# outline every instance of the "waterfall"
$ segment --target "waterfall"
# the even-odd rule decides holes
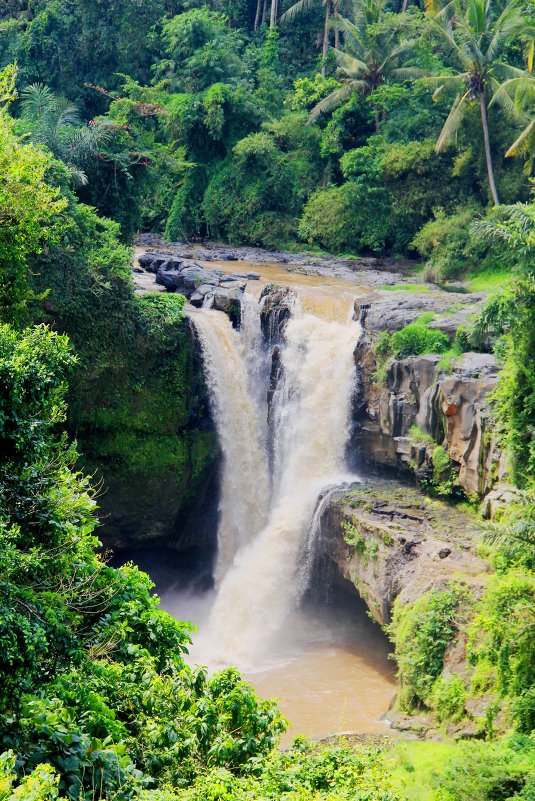
[[[219,440],[223,455],[223,461],[218,539],[218,560],[216,570],[217,585],[237,553],[267,522],[269,498],[269,484],[265,456],[266,444],[262,433],[263,427],[250,391],[248,370],[242,340],[225,314],[209,309],[202,309],[191,315],[201,343],[204,368]]]
[[[244,352],[244,344],[258,341],[249,333],[240,340],[240,335],[231,329],[227,319],[214,319],[214,313],[203,310],[193,318],[201,339],[206,365],[206,373],[225,461],[223,472],[223,496],[218,537],[220,554],[217,572],[218,589],[205,639],[213,658],[247,667],[272,648],[287,616],[302,590],[298,560],[313,518],[318,496],[325,487],[348,479],[343,455],[348,434],[351,397],[355,380],[354,349],[360,333],[359,323],[326,321],[315,315],[301,312],[297,304],[286,326],[280,354],[281,377],[272,398],[271,420],[274,455],[270,496],[268,489],[268,457],[262,433],[268,410],[265,401],[258,403],[251,385],[250,358]],[[241,526],[237,538],[232,524]]]

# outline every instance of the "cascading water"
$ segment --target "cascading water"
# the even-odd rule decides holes
[[[220,581],[239,549],[245,546],[255,533],[264,527],[268,519],[269,483],[264,454],[266,449],[263,427],[249,388],[249,376],[242,340],[225,314],[207,308],[191,315],[202,345],[204,367],[220,444],[223,454],[223,462],[218,541],[218,560],[216,570],[216,585]]]
[[[220,661],[251,666],[270,650],[302,588],[298,568],[299,554],[313,517],[318,496],[325,486],[346,480],[344,454],[349,425],[350,402],[355,379],[354,348],[360,334],[359,323],[326,321],[315,315],[301,312],[296,303],[281,346],[281,378],[271,400],[272,441],[274,454],[270,492],[268,488],[268,453],[263,432],[267,413],[264,358],[260,337],[260,320],[257,316],[258,336],[251,329],[255,314],[249,307],[243,336],[232,329],[225,315],[204,309],[193,316],[203,349],[207,377],[224,458],[216,596],[207,632],[199,640],[207,645],[209,662]]]

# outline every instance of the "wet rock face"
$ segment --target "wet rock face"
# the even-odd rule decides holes
[[[265,342],[269,346],[279,345],[284,340],[284,330],[287,323],[291,316],[292,311],[296,298],[295,292],[290,287],[268,284],[261,293],[261,326]]]
[[[125,410],[103,429],[99,429],[98,417],[91,425],[88,435],[79,430],[87,471],[104,479],[103,492],[99,498],[100,536],[105,547],[119,550],[151,545],[163,545],[178,552],[188,552],[195,548],[211,554],[216,544],[220,454],[203,371],[201,348],[194,328],[186,318],[183,324],[183,335],[176,343],[179,370],[188,389],[187,398],[182,407],[169,388],[166,373],[159,378],[154,360],[149,352],[145,358],[146,372],[139,372],[139,380],[150,382],[150,391],[144,395],[130,390],[125,373],[120,373]],[[127,445],[122,450],[116,445],[126,433],[121,424],[127,417],[142,415],[145,425],[143,431],[126,429]],[[133,456],[141,450],[144,456],[143,462]],[[102,395],[95,391],[97,409]]]
[[[497,383],[499,370],[493,355],[482,353],[466,353],[452,361],[449,373],[440,367],[441,355],[433,354],[391,360],[387,367],[385,380],[378,385],[374,377],[376,366],[373,348],[379,334],[385,330],[391,333],[413,322],[426,311],[432,311],[439,316],[427,325],[440,329],[453,339],[459,323],[470,320],[481,304],[481,296],[447,293],[404,295],[398,292],[394,298],[374,293],[356,300],[355,312],[362,323],[364,334],[355,352],[359,390],[355,412],[359,424],[358,445],[364,458],[372,463],[413,472],[417,477],[428,479],[433,473],[433,451],[437,445],[444,445],[457,472],[459,485],[469,496],[483,498],[497,480],[503,480],[508,468],[490,427],[489,397]],[[409,432],[414,425],[426,436],[420,440]]]

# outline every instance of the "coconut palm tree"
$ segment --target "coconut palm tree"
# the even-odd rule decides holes
[[[64,162],[71,174],[74,185],[78,186],[87,185],[87,176],[83,169],[89,160],[111,136],[111,128],[102,124],[84,125],[80,119],[77,107],[64,99],[56,97],[48,87],[39,83],[28,86],[21,94],[22,104],[22,117],[30,126],[32,140],[37,144],[45,146],[59,159]]]
[[[322,44],[322,57],[324,61],[327,55],[330,42],[330,31],[334,27],[335,48],[339,47],[339,29],[331,24],[332,18],[344,13],[347,9],[348,4],[348,0],[321,0],[321,4],[325,9],[325,20],[323,29]],[[298,0],[281,16],[280,21],[282,24],[292,22],[297,16],[310,10],[319,5],[320,0]],[[321,73],[325,74],[325,68],[323,65]]]
[[[352,21],[338,14],[330,24],[344,34],[345,51],[338,48],[333,49],[338,67],[337,72],[342,86],[330,94],[313,108],[309,120],[313,122],[320,114],[329,112],[355,92],[366,97],[386,81],[402,81],[424,76],[425,72],[419,68],[404,66],[413,51],[416,41],[406,39],[398,42],[396,32],[388,28],[381,29],[380,25],[386,0],[356,0],[353,7]],[[375,125],[378,130],[380,120],[378,107],[374,106]]]
[[[455,136],[469,110],[479,104],[489,186],[495,206],[500,203],[495,181],[489,135],[488,106],[493,95],[500,101],[504,101],[506,96],[497,92],[505,80],[523,76],[523,71],[500,60],[499,54],[503,45],[515,35],[520,34],[527,24],[515,3],[508,3],[504,11],[497,17],[493,15],[491,0],[453,0],[430,21],[434,29],[442,38],[458,67],[458,71],[453,75],[435,76],[427,80],[438,85],[435,95],[451,87],[459,90],[437,141],[436,150],[441,152]]]

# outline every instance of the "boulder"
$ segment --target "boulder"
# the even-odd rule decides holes
[[[260,298],[262,302],[261,307],[261,325],[264,338],[267,344],[271,346],[278,344],[283,340],[285,327],[290,317],[296,298],[295,292],[289,287],[272,284],[268,284],[262,291]]]
[[[138,260],[141,267],[147,271],[157,274],[161,268],[172,269],[179,269],[182,262],[182,260],[171,256],[168,254],[148,252],[140,256]]]
[[[239,314],[242,294],[240,290],[236,288],[226,288],[218,287],[214,289],[212,308],[223,312],[227,314]]]
[[[214,285],[205,283],[198,287],[192,294],[189,299],[190,303],[194,306],[198,308],[202,307],[204,303],[206,297],[214,292]]]

